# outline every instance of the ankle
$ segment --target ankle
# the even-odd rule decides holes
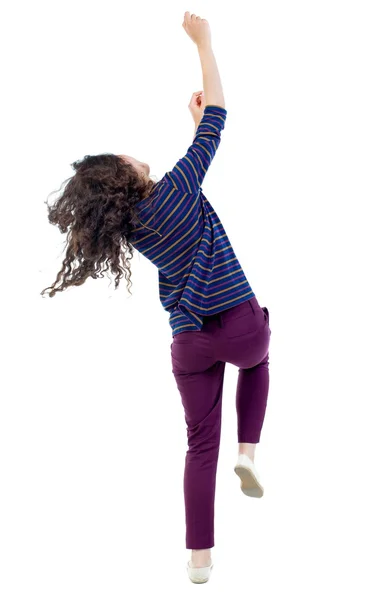
[[[196,550],[192,550],[191,553],[191,560],[194,567],[200,567],[207,566],[211,561],[211,549],[198,549]]]
[[[239,446],[238,451],[239,454],[243,454],[247,455],[254,463],[255,448],[256,450],[256,444],[250,443],[239,443],[238,446]]]

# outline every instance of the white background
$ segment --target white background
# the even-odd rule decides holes
[[[2,235],[2,358],[0,436],[0,596],[2,600],[47,599],[191,598],[190,594],[225,598],[227,594],[258,599],[371,598],[372,588],[367,570],[371,557],[371,385],[370,381],[371,285],[370,205],[371,201],[371,38],[370,3],[358,1],[175,2],[109,2],[19,2],[3,10],[1,48],[3,90],[1,96]],[[132,297],[128,294],[124,279],[115,293],[113,279],[92,280],[50,298],[39,293],[53,283],[62,263],[65,237],[47,221],[46,198],[73,174],[71,163],[85,155],[109,152],[128,154],[151,165],[151,174],[159,179],[188,151],[195,129],[188,107],[192,93],[204,87],[197,50],[181,26],[186,10],[208,19],[225,95],[227,114],[221,145],[205,179],[202,189],[220,217],[260,305],[269,307],[271,331],[269,400],[256,462],[266,492],[259,502],[243,495],[233,469],[237,455],[235,400],[237,369],[227,364],[224,387],[222,437],[216,489],[214,567],[210,581],[200,588],[188,581],[182,484],[187,434],[181,402],[171,368],[171,329],[159,299],[157,269],[137,252],[132,262]]]

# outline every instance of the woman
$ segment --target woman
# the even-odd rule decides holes
[[[227,114],[218,70],[212,48],[208,21],[185,12],[183,27],[197,46],[202,66],[204,92],[194,93],[189,106],[195,122],[194,139],[185,156],[156,183],[149,176],[150,166],[129,156],[108,154],[87,157],[72,164],[76,172],[53,207],[49,207],[49,220],[67,234],[66,256],[53,287],[44,289],[52,296],[72,285],[81,285],[89,276],[96,278],[109,268],[115,275],[115,290],[124,272],[129,292],[131,270],[123,251],[123,246],[133,258],[133,247],[147,257],[158,269],[160,302],[168,312],[173,339],[171,346],[172,368],[184,408],[188,440],[184,476],[186,531],[186,548],[192,551],[187,567],[191,582],[206,582],[212,570],[211,549],[214,545],[214,508],[216,473],[220,438],[222,389],[226,361],[239,367],[236,401],[238,446],[238,457],[235,470],[240,478],[242,492],[249,497],[262,497],[263,489],[254,461],[255,448],[259,440],[265,414],[269,385],[268,352],[271,332],[267,307],[261,308],[236,256],[218,216],[202,192],[201,184],[219,145]]]

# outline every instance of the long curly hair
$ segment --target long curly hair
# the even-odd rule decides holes
[[[48,209],[48,221],[57,226],[62,233],[67,233],[65,258],[52,286],[45,288],[40,295],[49,292],[49,296],[53,297],[57,291],[62,291],[71,286],[81,286],[89,276],[94,279],[103,277],[105,272],[110,269],[115,276],[115,291],[124,274],[127,282],[127,289],[130,294],[131,280],[130,260],[133,256],[133,247],[130,242],[131,232],[140,221],[137,214],[136,205],[148,196],[157,182],[139,174],[131,163],[118,155],[107,153],[93,156],[87,155],[71,164],[76,173],[62,184],[61,188],[67,182],[60,197]],[[124,256],[127,250],[128,257]]]

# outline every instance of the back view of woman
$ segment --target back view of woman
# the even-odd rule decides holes
[[[195,138],[184,156],[157,182],[150,180],[150,166],[127,155],[106,154],[86,157],[72,164],[76,172],[53,207],[49,207],[49,220],[67,234],[66,258],[53,286],[42,291],[52,296],[72,285],[82,285],[88,277],[96,277],[109,267],[115,275],[115,289],[124,273],[129,284],[131,272],[128,259],[123,252],[124,247],[132,258],[134,248],[149,259],[158,270],[160,303],[168,311],[173,340],[171,347],[172,369],[180,394],[187,426],[188,449],[185,462],[184,485],[186,528],[186,548],[191,550],[191,560],[187,565],[189,577],[195,583],[208,581],[212,568],[211,549],[214,545],[214,509],[216,474],[220,440],[222,392],[225,366],[227,362],[239,367],[236,397],[238,456],[235,470],[241,481],[240,488],[247,497],[262,498],[263,488],[254,461],[255,446],[259,441],[265,415],[269,386],[269,345],[271,333],[267,307],[261,308],[236,256],[220,219],[202,191],[203,180],[219,146],[227,114],[220,78],[211,43],[210,27],[207,21],[185,12],[183,27],[197,47],[201,63],[204,91],[193,94],[189,107],[195,122]]]

